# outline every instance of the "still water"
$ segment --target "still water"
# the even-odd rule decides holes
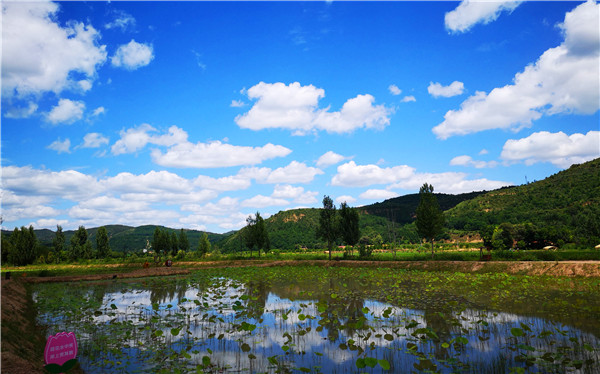
[[[589,303],[590,294],[585,285],[577,292],[556,287],[544,287],[528,295],[522,312],[518,310],[517,296],[506,295],[504,291],[518,288],[510,282],[524,283],[522,279],[504,279],[504,286],[483,296],[489,298],[489,305],[482,305],[479,289],[499,284],[494,279],[474,278],[436,273],[387,273],[383,270],[290,268],[279,269],[239,270],[218,269],[184,278],[159,278],[126,282],[37,285],[34,296],[40,312],[38,321],[48,327],[48,335],[63,331],[75,331],[79,344],[79,361],[84,371],[91,373],[118,372],[222,372],[241,373],[274,372],[370,373],[391,372],[398,373],[425,372],[506,373],[511,371],[600,373],[600,340],[593,328],[585,328],[580,319],[594,318],[595,305],[583,307],[572,316],[567,313],[560,319],[544,318],[531,312],[532,303],[543,302],[536,309],[557,308],[568,297],[571,304]],[[507,304],[513,311],[502,310]]]

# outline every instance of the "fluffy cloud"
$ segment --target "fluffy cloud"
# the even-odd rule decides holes
[[[181,214],[175,210],[165,210],[164,207],[158,208],[154,204],[168,205],[195,204],[204,203],[217,197],[218,192],[199,187],[192,181],[166,171],[153,171],[143,174],[121,173],[115,176],[98,178],[71,170],[56,172],[25,167],[15,167],[9,166],[3,168],[3,187],[2,196],[4,221],[11,221],[41,217],[48,220],[37,224],[46,224],[59,220],[56,216],[67,213],[71,228],[80,224],[89,225],[100,225],[112,223],[118,223],[131,225],[154,224],[158,223],[179,226]],[[59,211],[52,205],[64,205],[75,204]],[[64,218],[59,219],[64,223]]]
[[[99,133],[89,133],[84,136],[84,143],[79,147],[84,148],[97,148],[109,143],[109,139],[101,134]]]
[[[246,105],[243,101],[239,100],[232,100],[230,107],[242,107]]]
[[[101,106],[97,108],[92,112],[92,116],[95,117],[99,116],[100,115],[105,113],[106,111],[104,107]]]
[[[443,172],[445,173],[420,173],[416,174],[410,178],[388,186],[389,189],[400,189],[414,191],[418,191],[421,186],[425,183],[429,183],[435,187],[435,192],[455,194],[474,191],[489,190],[500,188],[504,186],[513,185],[509,182],[489,180],[485,178],[469,180],[466,173]]]
[[[320,156],[316,163],[317,166],[321,168],[321,167],[325,167],[336,164],[346,159],[348,159],[348,157],[343,156],[331,151],[329,151],[324,154]]]
[[[136,175],[131,173],[125,172],[117,174],[116,176],[107,178],[100,183],[106,190],[116,193],[169,194],[192,194],[194,190],[192,182],[173,173],[166,171],[151,171],[145,174]]]
[[[187,143],[187,133],[183,130],[175,126],[170,127],[167,134],[159,135],[154,135],[150,134],[158,131],[156,129],[148,124],[143,124],[137,127],[125,130],[121,130],[120,134],[121,138],[111,147],[111,152],[115,155],[137,152],[142,149],[148,144],[152,144],[166,146],[171,146],[180,143]]]
[[[359,197],[361,199],[384,200],[399,196],[399,194],[395,192],[387,190],[375,189],[370,189],[360,194]]]
[[[356,198],[353,197],[348,195],[341,195],[343,196],[338,196],[335,200],[336,203],[341,203],[345,202],[350,204],[356,202]]]
[[[286,156],[292,151],[285,147],[269,143],[261,147],[236,146],[216,141],[208,143],[192,143],[187,140],[188,134],[183,130],[175,126],[170,127],[167,134],[156,134],[157,130],[148,124],[143,124],[137,127],[121,131],[121,137],[111,148],[113,155],[136,152],[142,149],[148,144],[169,147],[164,153],[158,149],[153,149],[151,155],[154,162],[162,166],[184,168],[211,168],[258,164],[269,159]]]
[[[393,84],[388,87],[389,92],[393,95],[400,95],[402,92],[402,90],[397,87],[397,86]]]
[[[586,134],[576,133],[569,136],[563,132],[553,133],[543,131],[534,133],[528,137],[516,140],[512,139],[507,141],[504,145],[501,155],[502,159],[509,162],[518,162],[522,161],[529,165],[539,162],[549,162],[561,168],[566,168],[575,163],[582,163],[600,157],[600,131],[590,131]]]
[[[81,119],[83,115],[85,108],[85,104],[81,101],[74,101],[67,99],[60,99],[58,105],[52,108],[50,112],[47,114],[46,119],[49,122],[55,125],[62,123],[69,124]]]
[[[475,160],[470,156],[466,155],[462,155],[453,158],[450,162],[450,165],[455,166],[471,166],[477,168],[495,167],[499,164],[495,161],[487,161]]]
[[[206,168],[227,167],[258,164],[266,160],[274,158],[287,156],[292,151],[285,147],[269,143],[261,147],[235,146],[217,141],[207,143],[198,143],[194,144],[189,142],[179,143],[170,148],[164,153],[157,149],[153,150],[151,155],[154,162],[162,166],[184,168]]]
[[[500,14],[504,11],[512,12],[520,3],[520,1],[483,1],[463,0],[456,9],[445,14],[445,24],[447,29],[451,32],[459,33],[468,31],[470,28],[479,23],[487,24],[497,19]]]
[[[37,104],[33,102],[29,102],[27,107],[9,107],[4,115],[5,118],[18,119],[31,117],[35,113],[38,108]]]
[[[346,186],[359,187],[377,184],[385,184],[392,183],[400,179],[407,178],[411,176],[414,172],[414,168],[404,165],[387,168],[382,168],[376,165],[371,164],[367,165],[358,165],[353,161],[338,166],[337,173],[331,180],[331,184],[335,186]]]
[[[508,182],[481,179],[469,180],[467,174],[450,172],[440,173],[417,173],[415,169],[406,165],[384,168],[373,164],[365,165],[357,165],[352,161],[338,167],[337,173],[332,179],[331,184],[336,186],[355,187],[361,187],[379,184],[387,184],[385,191],[389,192],[396,189],[411,190],[418,190],[425,183],[433,184],[438,192],[453,193],[459,193],[477,190],[489,190],[512,184]],[[364,196],[375,196],[372,198],[390,198],[391,194],[385,195],[384,190],[374,190],[368,190],[366,195],[362,194],[360,198],[368,198]]]
[[[289,201],[287,200],[271,197],[261,195],[257,195],[249,199],[244,200],[241,204],[242,207],[264,208],[271,206],[285,206],[289,205]]]
[[[308,183],[312,182],[316,175],[324,174],[324,172],[318,168],[310,167],[303,163],[292,161],[288,166],[278,168],[269,173],[267,177],[257,181],[265,183]]]
[[[63,141],[59,140],[61,139],[59,138],[48,146],[47,148],[56,151],[58,154],[63,153],[71,153],[70,148],[71,143],[69,138],[68,140],[68,138]]]
[[[318,109],[318,101],[325,96],[324,90],[311,85],[302,86],[297,82],[286,85],[282,83],[270,84],[262,82],[245,91],[249,98],[257,101],[248,112],[236,117],[235,121],[240,127],[255,130],[260,130],[268,128],[279,128],[291,130],[294,135],[304,135],[314,131],[322,130],[332,133],[349,133],[359,128],[376,129],[381,129],[389,124],[391,110],[382,105],[373,105],[374,97],[370,95],[360,95],[345,102],[340,111],[330,112],[328,108]]]
[[[430,85],[428,87],[428,93],[434,97],[450,97],[460,95],[464,92],[464,83],[457,81],[453,81],[449,86],[443,86],[439,83],[435,82],[437,83],[430,82]]]
[[[194,181],[195,185],[203,188],[218,191],[233,191],[242,190],[250,187],[251,183],[251,179],[238,176],[230,176],[219,178],[214,178],[207,176],[199,175]]]
[[[68,22],[64,28],[54,21],[59,8],[58,4],[51,2],[3,2],[2,7],[2,96],[7,97],[16,96],[20,97],[47,92],[59,93],[66,89],[82,90],[74,76],[83,74],[90,82],[96,75],[96,68],[106,61],[106,46],[98,44],[99,34],[92,26],[77,22]]]
[[[454,135],[462,135],[490,129],[511,129],[516,130],[530,126],[532,122],[545,114],[550,115],[561,113],[593,114],[600,108],[599,70],[600,60],[599,4],[591,0],[578,6],[566,14],[564,22],[561,26],[564,34],[564,41],[560,46],[546,50],[535,63],[526,67],[523,72],[516,74],[513,84],[493,89],[488,95],[484,92],[477,92],[462,103],[460,110],[449,110],[444,117],[444,121],[432,129],[438,138],[445,139]]]
[[[110,22],[105,24],[104,28],[108,30],[117,28],[124,32],[129,28],[134,28],[136,24],[135,18],[129,14],[123,11],[115,11],[115,15],[114,20]]]
[[[122,45],[118,48],[111,60],[112,65],[116,67],[122,67],[129,70],[134,70],[147,65],[153,60],[154,56],[152,45],[139,43],[132,39],[128,44]]]
[[[102,189],[98,184],[98,180],[94,177],[72,170],[56,172],[52,171],[35,169],[29,166],[24,167],[6,166],[2,168],[3,190],[10,191],[19,196],[32,196],[52,198],[62,197],[63,198],[76,200],[82,198],[91,197]]]
[[[413,96],[406,96],[400,101],[405,103],[410,102],[416,102],[416,98]]]
[[[273,192],[271,196],[275,198],[289,199],[293,199],[294,202],[300,204],[312,204],[318,202],[316,198],[318,192],[310,191],[305,192],[303,187],[296,187],[289,185],[276,185]]]

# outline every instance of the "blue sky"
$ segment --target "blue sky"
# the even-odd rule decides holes
[[[264,216],[299,207],[320,207],[324,195],[356,207],[415,192],[426,182],[433,184],[437,192],[456,193],[493,189],[543,179],[565,168],[600,156],[599,5],[595,2],[274,2],[3,2],[1,154],[2,168],[2,226],[9,229],[30,224],[37,228],[66,229],[114,224],[138,225],[151,224],[224,232],[243,227],[247,216],[258,211]]]

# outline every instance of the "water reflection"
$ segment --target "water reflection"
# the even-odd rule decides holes
[[[366,297],[358,279],[334,279],[303,285],[292,282],[269,282],[260,279],[244,282],[223,278],[214,278],[200,282],[177,279],[91,285],[72,292],[74,298],[81,297],[80,315],[64,308],[40,315],[41,322],[65,330],[78,332],[81,364],[85,372],[145,372],[162,370],[205,371],[293,372],[299,369],[326,373],[383,372],[381,363],[372,368],[358,369],[357,358],[371,358],[389,363],[391,372],[437,371],[441,372],[504,373],[515,367],[528,367],[528,357],[533,372],[563,372],[565,367],[555,364],[566,360],[582,362],[582,372],[594,372],[593,366],[583,363],[587,360],[599,361],[599,353],[583,347],[599,347],[600,341],[595,335],[539,318],[475,309],[462,304],[432,302],[424,309],[407,308]],[[531,356],[547,358],[531,363]],[[42,287],[36,293],[45,293]]]

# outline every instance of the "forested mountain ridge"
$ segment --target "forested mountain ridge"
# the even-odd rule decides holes
[[[519,186],[495,190],[461,203],[445,212],[447,223],[450,228],[461,230],[480,230],[486,225],[497,225],[505,222],[513,224],[531,223],[539,227],[545,227],[558,232],[563,236],[587,237],[592,241],[600,241],[600,158],[581,164],[576,164],[543,180]]]
[[[419,194],[415,193],[401,196],[385,200],[385,201],[359,207],[360,210],[368,214],[379,216],[393,221],[402,225],[413,222],[416,218],[415,213],[420,200]],[[475,192],[464,193],[455,195],[440,193],[434,193],[437,199],[441,209],[445,211],[464,201],[469,200],[486,193],[486,191],[479,191]]]

